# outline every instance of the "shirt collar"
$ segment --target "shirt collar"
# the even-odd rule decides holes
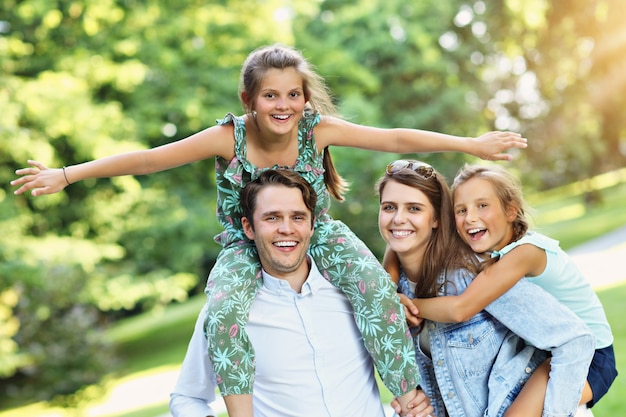
[[[307,261],[310,267],[308,276],[302,287],[301,295],[305,295],[309,293],[314,292],[320,288],[323,284],[323,278],[311,256],[307,254]],[[293,291],[287,281],[283,279],[277,278],[269,274],[264,270],[262,270],[263,286],[270,291],[274,292],[278,292],[286,290]]]

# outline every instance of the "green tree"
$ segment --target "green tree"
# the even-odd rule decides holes
[[[522,131],[530,140],[530,146],[524,154],[527,162],[523,168],[525,181],[541,188],[549,188],[623,166],[626,158],[625,145],[626,122],[624,118],[626,81],[623,69],[626,64],[626,32],[621,21],[625,11],[623,2],[618,0],[567,0],[563,1],[489,1],[485,21],[493,31],[504,34],[495,46],[499,53],[496,57],[500,72],[491,72],[489,80],[493,98],[491,108],[499,115],[497,120],[499,128],[511,128]],[[503,13],[512,17],[506,27],[500,24]],[[495,4],[502,5],[501,12],[491,13]]]

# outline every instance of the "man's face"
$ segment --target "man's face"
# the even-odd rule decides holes
[[[311,218],[312,214],[305,205],[300,189],[273,185],[264,187],[257,195],[256,208],[253,214],[254,230],[246,217],[242,218],[243,227],[247,237],[255,242],[263,268],[269,274],[277,278],[286,279],[295,272],[308,274],[308,265],[306,261],[306,255],[313,232]]]

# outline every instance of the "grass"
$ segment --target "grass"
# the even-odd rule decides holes
[[[623,401],[626,396],[626,323],[623,319],[624,310],[623,303],[626,298],[626,284],[598,291],[599,297],[604,307],[615,338],[614,343],[614,347],[619,375],[607,393],[593,409],[594,417],[600,417],[621,416],[626,415],[626,403]]]
[[[206,299],[203,294],[192,298],[185,303],[170,305],[164,309],[123,320],[110,330],[109,334],[113,342],[117,344],[125,360],[122,376],[158,367],[170,365],[180,365],[186,351],[187,345],[193,331],[195,320]]]
[[[527,201],[531,205],[535,229],[561,242],[561,246],[566,250],[593,239],[626,224],[626,169],[601,175],[592,180],[572,184],[542,193],[537,193],[526,196]],[[584,205],[584,195],[591,188],[600,194],[601,200],[591,207]]]
[[[622,226],[626,224],[626,169],[582,183],[573,184],[559,189],[526,196],[536,212],[535,219],[536,228],[547,235],[559,240],[564,248],[568,249]],[[169,306],[162,310],[124,320],[110,329],[109,336],[118,344],[120,353],[124,361],[123,372],[113,375],[111,382],[113,386],[136,376],[162,372],[164,368],[174,368],[181,364],[198,313],[205,300],[204,295],[191,298],[188,302]],[[626,414],[626,405],[623,400],[626,396],[626,324],[623,320],[623,301],[626,297],[626,284],[597,291],[615,335],[614,346],[620,375],[607,394],[593,410],[595,417],[606,417]],[[50,409],[44,404],[30,404],[20,408],[0,412],[0,417],[63,417],[83,414],[64,412]],[[106,414],[106,417],[155,417],[168,413],[166,394],[161,403],[153,404],[136,409]],[[602,203],[592,207],[586,207],[582,202],[582,196],[590,187],[602,191]],[[389,403],[392,395],[380,383],[383,402]]]

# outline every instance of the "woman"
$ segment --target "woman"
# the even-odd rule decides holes
[[[573,372],[584,375],[593,355],[595,340],[586,326],[545,291],[522,279],[510,290],[465,323],[439,323],[428,321],[414,331],[416,357],[422,378],[421,386],[430,398],[437,416],[502,416],[530,375],[545,358],[552,356],[552,366],[567,367]],[[401,293],[411,298],[422,298],[461,293],[480,270],[477,259],[456,233],[450,191],[443,177],[429,165],[418,161],[401,160],[390,163],[378,184],[380,200],[379,229],[390,250],[396,253],[401,269],[399,287]],[[549,394],[581,390],[580,381],[560,377],[549,380],[553,390],[549,389],[544,402],[544,415],[573,415],[577,405],[559,396]]]

